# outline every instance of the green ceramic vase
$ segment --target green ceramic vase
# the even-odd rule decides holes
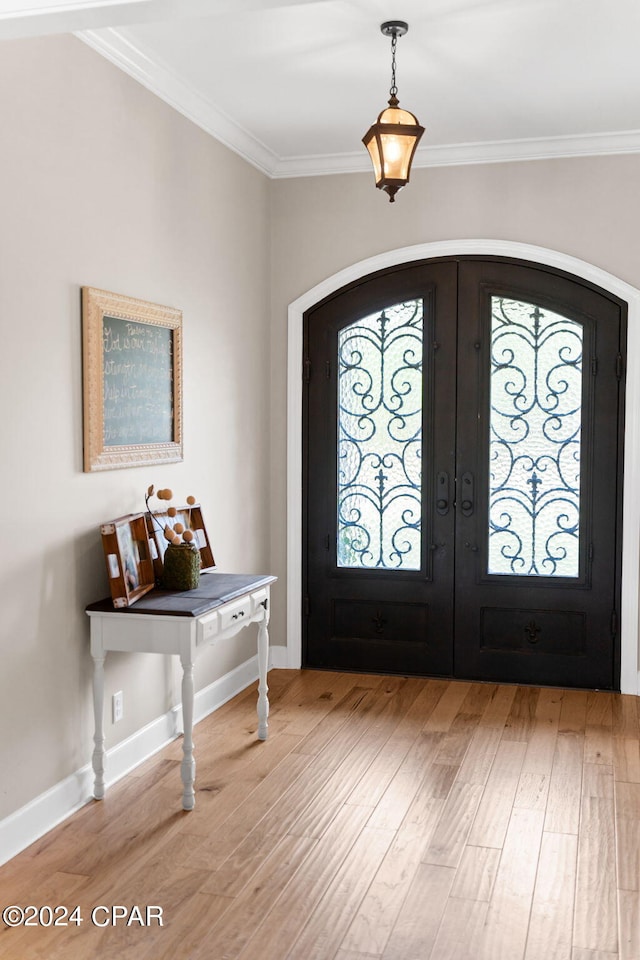
[[[161,582],[162,588],[177,591],[185,591],[195,589],[199,584],[201,561],[199,549],[193,544],[182,543],[177,545],[169,544],[164,554],[164,567]]]

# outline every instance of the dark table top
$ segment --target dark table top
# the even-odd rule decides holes
[[[190,617],[198,617],[235,598],[274,582],[277,578],[271,575],[249,574],[228,574],[215,572],[201,573],[199,587],[190,591],[171,591],[155,589],[145,595],[133,605],[125,608],[114,608],[112,599],[109,597],[86,606],[86,612],[112,612],[120,614],[151,614]]]

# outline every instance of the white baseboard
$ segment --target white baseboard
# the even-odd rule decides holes
[[[93,795],[93,771],[90,762],[0,822],[0,865],[12,858],[91,800]],[[105,767],[105,778],[107,787],[117,781],[177,737],[182,731],[180,704],[107,751]],[[253,657],[196,694],[194,706],[194,724],[213,712],[252,683],[258,678],[257,657]],[[280,667],[280,661],[286,659],[286,647],[272,647],[270,651],[270,665]]]

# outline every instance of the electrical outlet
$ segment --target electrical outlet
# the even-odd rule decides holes
[[[124,712],[123,697],[123,691],[115,692],[112,699],[112,715],[114,724],[122,720]]]

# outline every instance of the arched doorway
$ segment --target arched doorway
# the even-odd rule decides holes
[[[304,311],[343,285],[381,268],[421,258],[475,255],[519,258],[560,269],[606,289],[628,304],[629,324],[628,352],[632,357],[640,346],[640,295],[637,290],[598,268],[558,252],[507,241],[466,240],[437,242],[391,251],[354,265],[327,279],[289,306],[288,449],[288,505],[287,634],[287,666],[300,665],[302,596],[301,585],[301,417],[302,395],[300,372],[302,356],[302,318]],[[637,693],[637,629],[638,609],[637,586],[639,568],[638,545],[640,526],[640,506],[627,483],[624,507],[624,532],[622,558],[622,596],[620,608],[621,652],[621,690],[628,693]],[[625,469],[627,476],[636,475],[640,458],[640,439],[637,428],[640,381],[637,371],[632,364],[626,382],[627,418],[625,434]]]
[[[622,493],[622,381],[626,343],[626,311],[618,299],[550,268],[506,259],[455,258],[404,264],[365,277],[332,294],[305,314],[303,561],[303,666],[603,688],[619,687],[620,501]]]

